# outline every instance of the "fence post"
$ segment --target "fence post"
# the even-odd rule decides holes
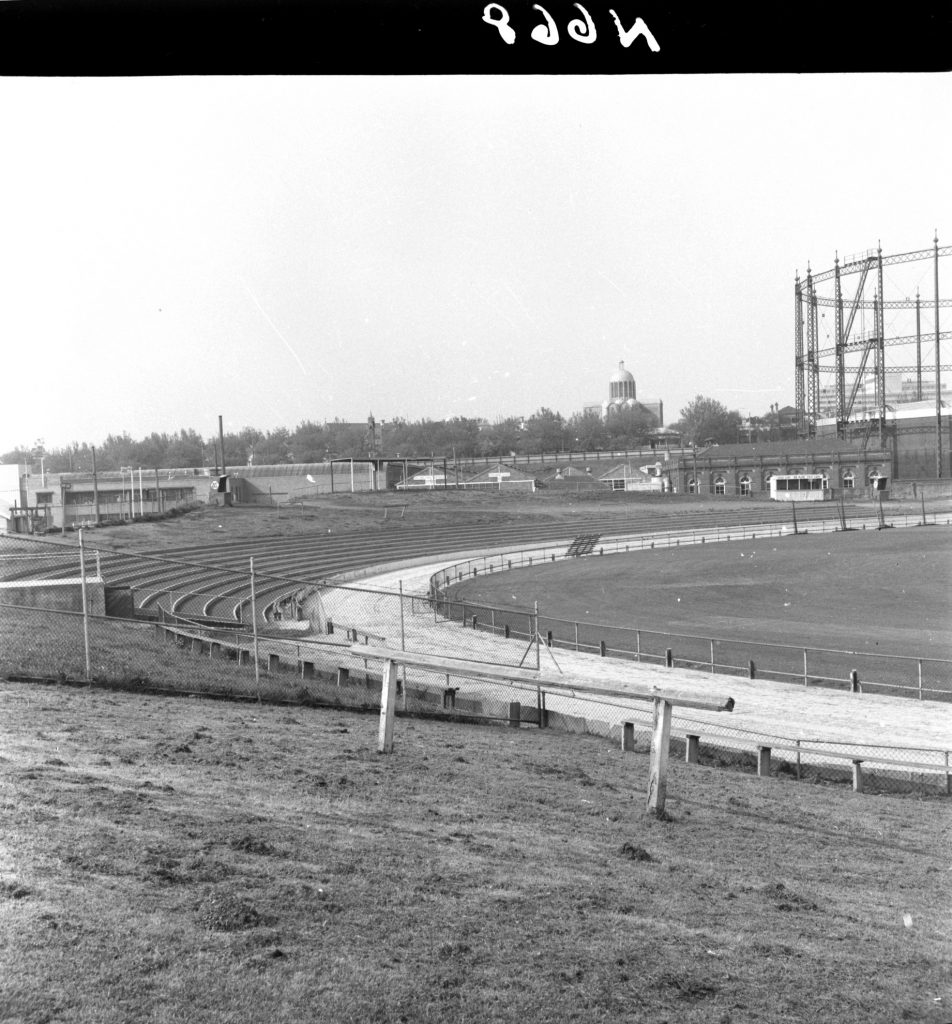
[[[805,647],[803,650],[803,678],[804,686],[808,686],[808,673],[807,650]]]
[[[715,673],[715,642],[712,638],[710,641],[710,669],[712,674]]]
[[[378,752],[388,754],[392,752],[393,746],[393,738],[397,668],[396,663],[391,660],[386,660],[383,667],[380,717],[378,733]]]
[[[635,750],[635,746],[634,723],[630,721],[622,722],[622,727],[621,748],[623,752]]]
[[[921,657],[918,661],[918,699],[921,700],[923,699],[922,675],[922,660]]]
[[[862,692],[857,670],[850,670],[850,693],[860,693]]]
[[[636,632],[636,660],[640,662],[641,658],[641,633],[639,628]]]
[[[666,771],[667,767],[672,705],[667,701],[658,698],[654,699],[654,717],[651,740],[649,770],[649,780],[647,800],[647,811],[659,817],[663,815],[666,793]]]
[[[748,661],[748,674],[750,679],[756,679],[756,667],[754,662],[751,658]]]
[[[799,781],[801,777],[801,755],[800,750],[801,742],[798,737],[795,742],[796,746],[796,777]]]
[[[78,535],[79,545],[80,568],[84,642],[85,666],[85,681],[91,685],[92,681],[91,674],[91,665],[89,635],[89,619],[87,585],[85,565],[85,555],[83,531],[81,528]]]
[[[539,618],[538,601],[534,601],[534,620],[536,660],[536,671],[540,670],[541,666],[541,660],[540,647],[541,637],[539,631]]]
[[[667,647],[665,657],[665,663],[666,667],[671,668],[673,667],[673,650]]]
[[[404,604],[403,584],[402,579],[399,582],[400,617],[401,643],[401,650],[405,650],[405,627]]]
[[[575,651],[578,652],[579,650],[579,624],[574,622],[575,646]]]
[[[253,655],[255,674],[255,682],[258,693],[258,697],[259,703],[261,698],[260,681],[260,672],[256,604],[255,580],[254,565],[254,559],[252,555],[249,559],[250,577],[250,588],[251,610],[253,641]]]

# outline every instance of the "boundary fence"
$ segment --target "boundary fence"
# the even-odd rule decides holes
[[[575,558],[570,545],[549,545],[468,559],[443,568],[430,577],[429,593],[440,616],[463,626],[525,641],[539,635],[548,646],[637,661],[814,686],[828,686],[925,699],[952,700],[952,659],[828,648],[798,643],[779,643],[673,632],[571,620],[541,614],[537,609],[506,608],[453,598],[451,588],[476,577]],[[817,533],[842,532],[844,524],[837,520],[811,522],[805,527],[769,524],[667,532],[599,539],[589,557],[692,545]],[[951,525],[952,517],[933,513],[931,520],[904,515],[888,517],[885,527]],[[846,530],[867,530],[867,522],[846,520]]]

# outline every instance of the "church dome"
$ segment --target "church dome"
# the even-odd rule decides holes
[[[620,360],[617,372],[613,373],[610,379],[610,383],[629,383],[634,384],[635,380],[632,374],[624,368],[624,362]]]
[[[633,375],[624,368],[623,360],[618,366],[618,370],[611,376],[609,384],[609,402],[613,404],[636,399],[636,384]]]

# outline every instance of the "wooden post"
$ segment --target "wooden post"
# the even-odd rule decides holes
[[[850,693],[858,693],[862,692],[857,670],[851,670],[850,675]]]
[[[861,766],[863,762],[858,759],[852,761],[852,785],[853,791],[859,793],[863,792],[863,776]]]
[[[380,717],[378,737],[378,753],[392,753],[397,675],[397,664],[391,660],[386,660],[383,666]]]
[[[261,698],[260,685],[260,667],[256,599],[254,560],[252,555],[249,560],[250,596],[253,642],[252,646],[256,686],[259,703]],[[222,460],[224,463],[224,452],[222,447]]]
[[[697,764],[699,760],[699,745],[700,739],[699,735],[692,734],[688,734],[686,738],[685,759],[687,764]]]
[[[749,659],[748,664],[748,674],[750,679],[756,679],[756,668],[755,664],[753,660]]]
[[[623,722],[621,745],[622,752],[635,750],[634,722]]]
[[[771,747],[762,745],[758,745],[757,763],[757,774],[761,777],[769,777],[771,769]]]
[[[89,607],[87,588],[87,580],[85,566],[85,552],[83,536],[83,530],[80,528],[78,537],[80,566],[82,613],[83,623],[85,670],[85,682],[92,684],[91,665],[91,658],[89,636]],[[66,521],[64,508],[64,533]]]
[[[606,646],[606,642],[602,639],[599,643],[600,652],[600,656],[605,657],[607,652]]]
[[[647,800],[647,811],[659,817],[663,814],[666,794],[666,778],[672,706],[668,701],[658,698],[654,699],[654,717],[649,758],[649,778]]]

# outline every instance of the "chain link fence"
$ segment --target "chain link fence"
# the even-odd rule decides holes
[[[46,680],[123,689],[374,710],[380,708],[380,665],[350,653],[352,642],[390,646],[501,665],[536,668],[560,649],[575,647],[575,638],[548,641],[555,625],[529,611],[509,612],[507,621],[448,615],[445,598],[434,593],[335,585],[256,572],[252,558],[245,572],[173,560],[93,549],[82,545],[0,537],[0,676],[13,680]],[[949,752],[835,744],[747,732],[731,725],[728,717],[676,708],[672,726],[672,753],[704,763],[764,773],[763,748],[772,748],[768,772],[823,783],[851,783],[855,761],[861,759],[866,790],[947,795],[950,787]],[[549,692],[541,685],[490,682],[452,673],[400,668],[397,710],[407,714],[558,729],[597,735],[620,743],[625,722],[633,725],[638,744],[648,750],[653,712],[650,703]]]
[[[530,610],[493,606],[456,597],[453,588],[468,580],[518,568],[528,568],[577,557],[572,545],[561,544],[480,556],[445,567],[430,578],[430,592],[441,616],[464,626],[504,636],[530,636],[537,630],[551,647],[609,657],[777,681],[923,699],[952,700],[952,660],[837,649],[670,632],[564,619]],[[754,540],[794,534],[793,526],[772,524],[669,532],[617,538],[598,538],[584,557],[741,540]],[[949,525],[952,521],[948,514],[891,517],[883,523],[887,526]],[[799,533],[831,533],[846,529],[867,529],[865,521],[813,521]]]

